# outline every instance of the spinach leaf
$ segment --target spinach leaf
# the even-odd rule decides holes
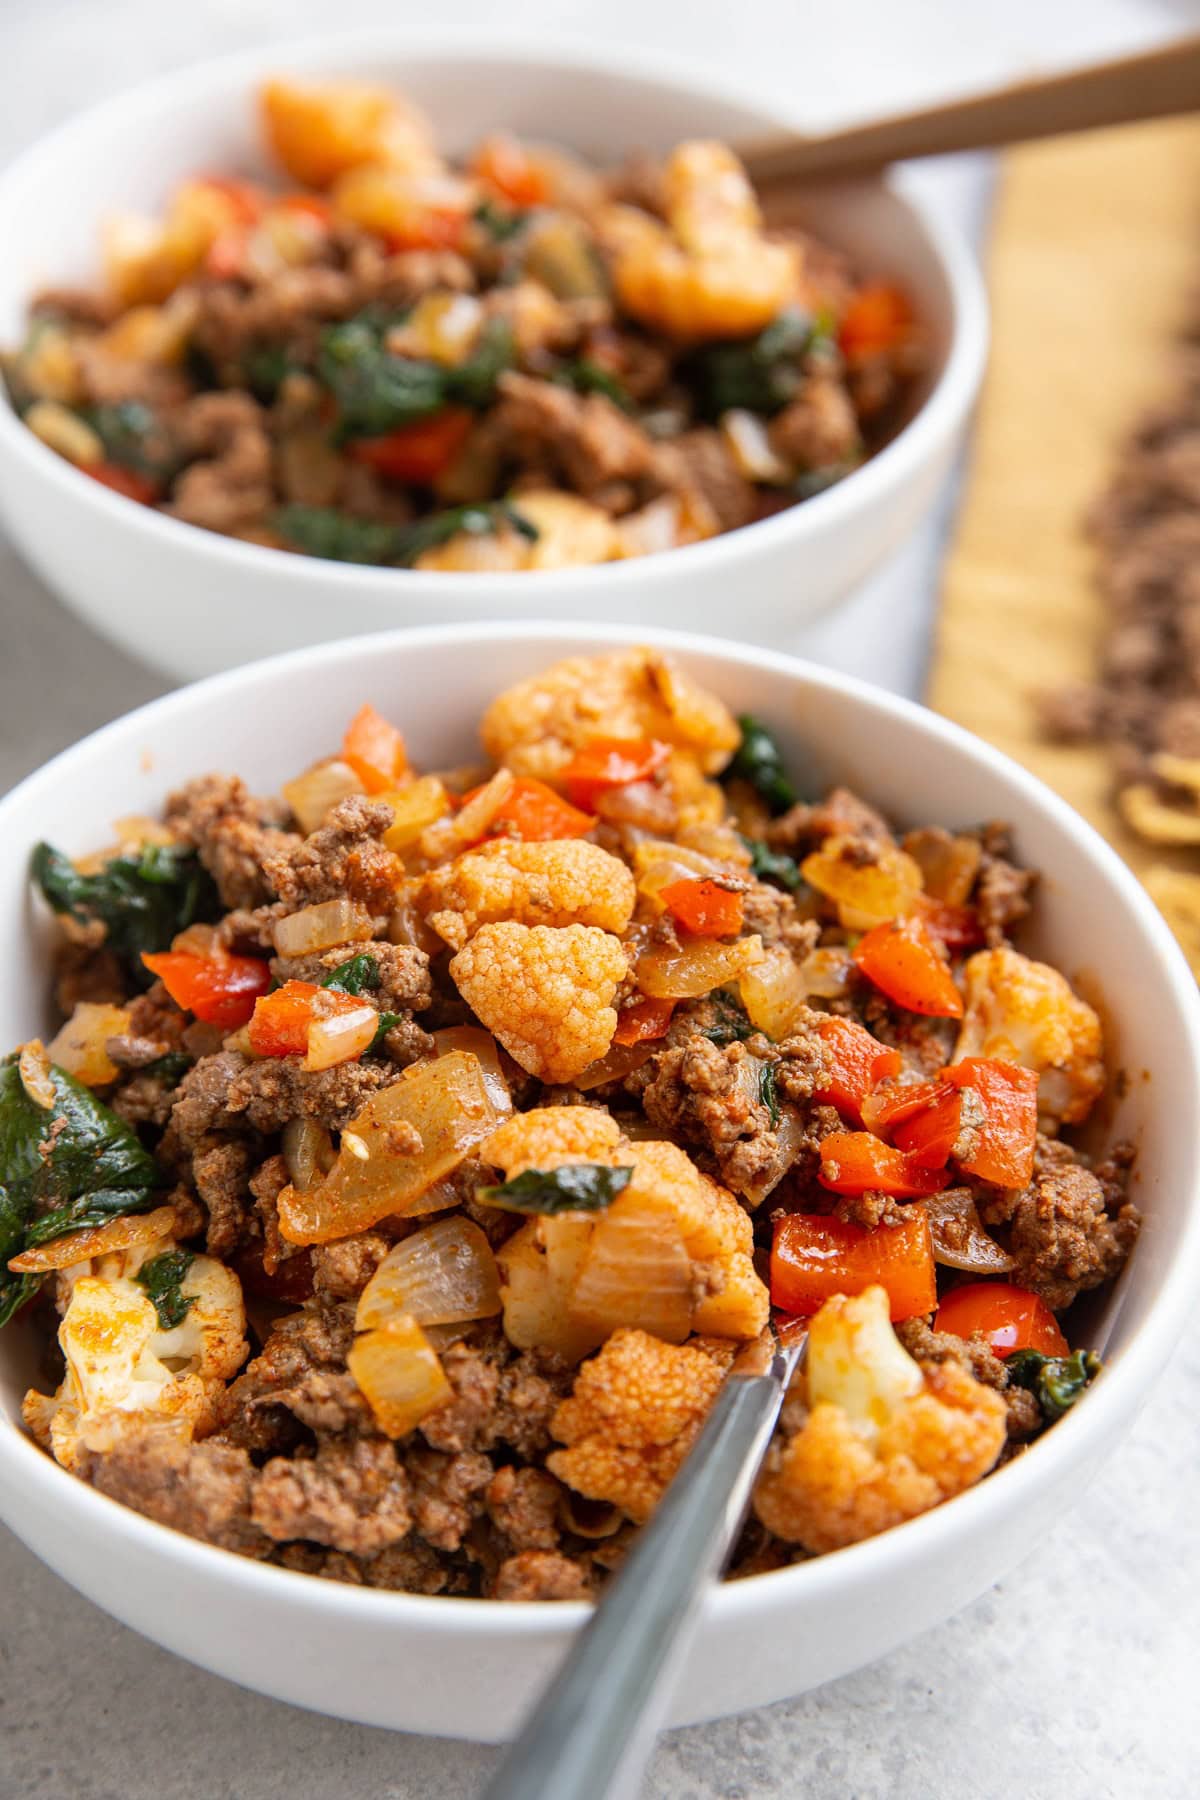
[[[785,770],[779,749],[767,728],[751,715],[742,715],[737,719],[742,735],[741,743],[723,777],[725,781],[740,779],[749,783],[763,799],[775,815],[784,812],[796,802],[797,794]]]
[[[494,400],[498,377],[513,365],[514,357],[514,341],[511,327],[505,319],[497,318],[486,323],[471,354],[463,363],[442,370],[447,398],[479,410],[488,406]]]
[[[26,1094],[14,1054],[0,1065],[0,1325],[37,1286],[37,1278],[19,1278],[7,1270],[7,1262],[20,1251],[78,1228],[151,1208],[161,1178],[156,1163],[129,1127],[64,1070],[51,1065],[54,1105],[44,1110]]]
[[[193,851],[174,846],[146,845],[137,857],[116,856],[95,874],[83,875],[65,855],[44,842],[37,846],[32,857],[32,877],[53,909],[84,924],[98,921],[105,926],[105,944],[117,954],[129,975],[142,987],[151,986],[154,979],[142,966],[141,953],[166,950],[177,934],[195,921],[212,922],[220,916],[221,909],[215,885]]]
[[[525,222],[524,216],[519,213],[507,211],[486,197],[477,206],[472,216],[474,222],[480,225],[496,243],[505,243],[520,233]]]
[[[192,1253],[182,1250],[174,1250],[162,1253],[142,1266],[135,1278],[145,1289],[154,1306],[161,1329],[168,1331],[182,1324],[197,1296],[184,1296],[179,1289],[194,1260]]]
[[[292,353],[284,344],[262,344],[247,351],[241,359],[241,373],[245,383],[261,400],[273,400],[287,375],[305,371],[303,364],[297,361]]]
[[[1101,1359],[1094,1351],[1076,1350],[1066,1357],[1055,1358],[1027,1348],[1008,1356],[1005,1364],[1010,1382],[1031,1391],[1037,1399],[1047,1423],[1053,1423],[1065,1414],[1090,1384],[1102,1367]]]
[[[376,990],[380,985],[380,976],[376,960],[366,951],[358,953],[334,969],[323,981],[322,986],[357,997],[368,990]]]
[[[158,1079],[169,1089],[177,1086],[193,1065],[193,1058],[183,1051],[171,1051],[155,1061],[145,1066],[142,1072]]]
[[[744,409],[768,417],[783,408],[800,391],[804,378],[801,360],[816,344],[818,335],[813,319],[799,308],[787,308],[759,334],[750,340],[709,345],[691,359],[686,371],[694,387],[702,414],[713,420],[729,409]]]
[[[446,372],[439,364],[391,355],[384,346],[379,329],[359,317],[324,331],[317,359],[317,374],[335,398],[339,414],[339,432],[342,437],[383,435],[439,411],[446,402]],[[338,560],[369,560],[343,557]]]
[[[533,542],[538,536],[537,528],[514,505],[504,501],[485,504],[470,504],[432,514],[402,527],[359,520],[333,509],[310,507],[294,503],[277,509],[272,518],[276,528],[292,546],[309,554],[333,560],[382,566],[411,566],[424,551],[438,546],[461,531],[477,535],[490,534],[505,522]]]
[[[520,512],[517,506],[504,501],[483,505],[469,504],[437,513],[398,529],[399,544],[394,560],[405,566],[412,564],[424,550],[438,546],[460,532],[476,535],[487,535],[495,532],[503,524],[510,525],[529,541],[536,541],[539,534],[536,526]]]
[[[167,431],[153,410],[140,401],[98,405],[83,415],[101,439],[107,460],[161,480],[169,479],[177,471],[181,459]]]
[[[615,1167],[593,1164],[567,1164],[550,1171],[529,1169],[501,1185],[479,1188],[478,1197],[483,1203],[518,1213],[553,1214],[571,1210],[598,1211],[606,1209],[630,1181],[633,1171],[628,1167]]]
[[[598,393],[608,398],[623,411],[631,413],[635,410],[633,401],[623,384],[612,374],[598,363],[584,357],[566,363],[554,372],[552,378],[558,384],[568,386],[578,393]]]
[[[758,880],[773,883],[791,892],[797,892],[804,881],[799,866],[791,856],[771,849],[764,840],[743,837],[743,841],[751,853],[751,871]]]
[[[741,1006],[728,994],[722,990],[716,990],[709,997],[714,1013],[713,1023],[702,1030],[702,1034],[716,1045],[723,1047],[731,1043],[744,1041],[754,1034],[754,1028]]]
[[[6,1270],[0,1276],[0,1329],[2,1329],[40,1288],[43,1277],[35,1274],[18,1276]]]
[[[388,1011],[382,1011],[379,1016],[379,1024],[375,1035],[368,1047],[368,1051],[373,1051],[380,1047],[383,1040],[394,1027],[402,1022],[402,1015]]]
[[[781,1118],[781,1113],[776,1084],[776,1069],[774,1063],[763,1063],[760,1070],[758,1086],[760,1103],[767,1109],[772,1130],[778,1129]]]

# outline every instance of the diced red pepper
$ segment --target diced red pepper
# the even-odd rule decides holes
[[[865,285],[852,297],[839,323],[838,342],[844,356],[853,364],[895,349],[910,333],[913,322],[912,309],[905,294],[894,285],[880,282]]]
[[[846,1196],[878,1191],[899,1198],[912,1198],[930,1195],[948,1186],[949,1177],[943,1171],[924,1168],[903,1152],[868,1132],[834,1133],[821,1140],[818,1179],[829,1190]]]
[[[968,1173],[1003,1187],[1023,1187],[1032,1180],[1037,1131],[1038,1076],[1036,1072],[997,1058],[966,1058],[943,1071],[944,1079],[958,1087],[971,1086],[982,1099],[984,1117],[975,1148],[959,1160],[959,1166]]]
[[[870,1033],[855,1021],[830,1014],[819,1022],[818,1031],[826,1046],[831,1060],[831,1073],[827,1084],[814,1089],[814,1097],[822,1103],[834,1105],[840,1113],[861,1124],[863,1120],[863,1106],[873,1087],[887,1076],[898,1073],[902,1065],[900,1053],[886,1048]]]
[[[509,133],[497,133],[485,139],[476,153],[472,166],[473,172],[484,185],[519,209],[528,209],[546,202],[551,191],[545,171],[539,168],[521,142]]]
[[[364,704],[349,725],[344,736],[342,751],[343,760],[352,768],[369,794],[382,793],[395,786],[396,781],[407,771],[407,759],[403,735],[369,704]]]
[[[659,896],[679,925],[695,936],[720,938],[735,935],[741,930],[743,919],[743,897],[741,892],[724,887],[720,882],[709,878],[695,879],[686,878],[669,884],[660,890]]]
[[[658,740],[598,737],[585,744],[563,771],[562,778],[571,800],[577,805],[591,812],[596,811],[596,802],[607,790],[645,780],[667,761],[670,754],[670,746]]]
[[[668,1029],[675,1005],[672,999],[645,998],[620,1012],[613,1040],[617,1044],[630,1045],[663,1037]]]
[[[933,1083],[933,1091],[918,1108],[896,1124],[892,1141],[919,1166],[929,1169],[944,1169],[962,1130],[963,1098],[961,1091],[945,1082]]]
[[[243,224],[252,224],[260,218],[267,200],[265,193],[255,184],[238,178],[221,175],[205,175],[197,178],[196,185],[211,189],[220,194],[227,205],[231,218]]]
[[[251,1049],[259,1056],[303,1055],[307,1053],[310,1026],[318,1019],[361,1009],[362,998],[310,983],[292,980],[256,1001],[248,1030]]]
[[[232,1031],[247,1023],[253,1012],[257,998],[266,993],[271,980],[269,964],[262,959],[218,953],[210,956],[178,951],[142,955],[143,965],[163,983],[172,1000],[199,1020]]]
[[[139,503],[149,505],[154,503],[160,496],[160,486],[154,479],[142,473],[111,462],[101,461],[80,466],[81,472],[113,491]]]
[[[237,280],[243,272],[250,235],[250,227],[241,223],[233,223],[219,231],[209,247],[204,260],[204,272],[217,280]]]
[[[792,1315],[811,1316],[833,1295],[852,1296],[877,1283],[887,1290],[894,1322],[929,1313],[937,1305],[936,1276],[931,1233],[924,1209],[914,1205],[899,1224],[868,1229],[824,1215],[795,1214],[781,1218],[776,1225],[771,1258],[770,1291],[772,1305]]]
[[[984,934],[977,910],[971,906],[954,904],[923,896],[919,899],[918,912],[934,937],[949,951],[963,951],[979,947],[984,943]]]
[[[515,835],[528,842],[581,837],[590,832],[596,824],[596,818],[571,805],[546,784],[534,778],[518,777],[493,817],[489,835]],[[483,791],[482,784],[461,795],[461,805],[465,804]]]
[[[964,1005],[945,956],[926,924],[917,916],[878,924],[861,938],[851,954],[855,964],[888,998],[907,1010],[927,1016],[961,1018]]]
[[[980,1281],[953,1288],[939,1304],[934,1324],[936,1330],[966,1338],[977,1331],[986,1338],[994,1354],[1005,1357],[1017,1350],[1032,1349],[1053,1356],[1067,1355],[1069,1346],[1052,1313],[1038,1295],[1013,1284],[997,1281]]]
[[[889,1136],[896,1125],[912,1116],[937,1098],[941,1091],[935,1081],[904,1081],[889,1079],[876,1086],[863,1102],[863,1122],[867,1129],[883,1138]]]
[[[432,417],[398,429],[384,436],[355,440],[346,447],[352,460],[371,468],[391,480],[423,485],[432,484],[453,462],[474,425],[474,415],[466,408],[447,407]]]
[[[333,218],[333,211],[329,201],[321,196],[298,192],[280,197],[272,201],[272,206],[302,215],[325,227],[331,226]]]

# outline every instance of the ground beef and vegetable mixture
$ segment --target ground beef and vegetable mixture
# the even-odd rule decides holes
[[[256,798],[235,775],[206,774],[169,798],[163,821],[121,820],[116,848],[77,862],[42,844],[33,877],[62,923],[56,991],[66,1021],[49,1046],[31,1040],[0,1066],[2,1308],[45,1334],[44,1382],[25,1399],[27,1428],[68,1470],[151,1517],[236,1552],[340,1580],[428,1593],[571,1599],[597,1590],[677,1470],[735,1354],[778,1314],[812,1319],[808,1359],[788,1398],[734,1568],[747,1575],[854,1542],[930,1508],[976,1482],[1070,1407],[1099,1368],[1086,1346],[1070,1347],[1073,1302],[1117,1275],[1138,1233],[1125,1146],[1094,1163],[1070,1139],[1106,1087],[1100,1019],[1060,973],[1013,946],[1033,887],[1000,826],[896,831],[852,792],[798,799],[767,727],[731,713],[657,653],[635,650],[564,662],[499,695],[481,721],[485,767],[418,773],[395,725],[365,704],[337,748],[271,798]]]
[[[442,159],[426,121],[399,97],[370,87],[272,82],[261,93],[262,126],[271,156],[291,188],[204,174],[180,187],[160,221],[127,216],[109,223],[103,291],[46,291],[34,301],[26,341],[4,364],[13,404],[40,439],[108,487],[182,520],[247,541],[350,562],[438,570],[523,570],[598,563],[666,550],[745,525],[809,497],[850,471],[901,423],[922,358],[919,330],[903,293],[859,276],[837,252],[794,229],[767,230],[741,164],[721,143],[684,142],[660,166],[640,158],[605,176],[563,152],[492,135],[461,168]]]

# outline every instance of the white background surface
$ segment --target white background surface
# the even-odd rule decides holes
[[[646,1790],[662,1800],[758,1800],[759,1796],[909,1800],[969,1796],[1059,1800],[1194,1795],[1200,1785],[1200,1725],[1195,1694],[1199,1617],[1200,1350],[1187,1344],[1109,1470],[1015,1575],[955,1620],[872,1668],[788,1705],[676,1734],[661,1745]],[[789,0],[510,0],[501,17],[489,0],[443,0],[435,13],[368,0],[173,0],[0,0],[0,68],[5,76],[0,152],[4,159],[73,110],[150,73],[223,50],[299,33],[384,22],[541,32],[666,52],[759,86],[813,127],[1123,48],[1175,30],[1200,28],[1200,0],[846,0],[836,7]],[[492,1751],[341,1726],[258,1698],[191,1669],[110,1622],[0,1533],[0,1800],[324,1800],[468,1800],[493,1764]],[[0,789],[94,726],[161,690],[160,680],[103,645],[64,613],[0,540]],[[952,513],[949,496],[930,526],[849,605],[790,647],[907,692],[920,691],[939,556]],[[978,241],[986,227],[987,165],[966,160],[905,175]]]

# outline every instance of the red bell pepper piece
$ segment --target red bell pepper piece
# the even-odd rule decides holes
[[[863,1106],[875,1084],[900,1070],[902,1059],[899,1052],[886,1048],[858,1022],[836,1015],[828,1015],[819,1022],[818,1031],[827,1048],[831,1063],[830,1078],[824,1085],[814,1089],[814,1097],[820,1102],[833,1105],[843,1114],[859,1124],[863,1123]]]
[[[953,904],[926,896],[920,896],[917,911],[935,939],[948,951],[963,951],[980,947],[984,942],[984,933],[977,910],[973,906]]]
[[[902,1081],[889,1079],[874,1088],[863,1102],[863,1122],[867,1129],[883,1138],[889,1136],[897,1125],[913,1116],[937,1098],[941,1091],[935,1081]]]
[[[581,837],[590,832],[596,824],[596,818],[571,805],[544,783],[534,778],[518,777],[492,819],[489,835],[515,835],[528,842]],[[483,790],[481,784],[463,794],[460,801],[463,806]]]
[[[318,1019],[361,1009],[362,998],[310,983],[292,980],[256,1001],[248,1030],[251,1049],[259,1056],[306,1055],[310,1027]]]
[[[909,1011],[928,1016],[961,1018],[964,1005],[943,951],[925,923],[917,916],[878,924],[861,938],[851,954],[855,965],[892,1001]]]
[[[913,321],[912,309],[904,293],[892,284],[879,282],[864,285],[851,299],[839,323],[837,342],[848,362],[855,363],[893,350],[910,334]]]
[[[670,746],[658,740],[597,737],[582,747],[562,773],[563,782],[571,799],[575,804],[593,813],[596,809],[596,802],[607,790],[645,780],[667,760],[670,754]]]
[[[383,436],[355,440],[346,447],[352,460],[369,467],[391,480],[422,485],[431,484],[449,467],[462,447],[473,426],[475,416],[465,408],[447,407],[431,417],[397,429]]]
[[[509,133],[497,133],[487,138],[480,146],[472,165],[473,172],[484,185],[519,209],[528,209],[546,202],[550,194],[550,186],[545,171],[537,166],[522,143]]]
[[[895,1125],[892,1142],[919,1166],[928,1169],[944,1169],[963,1130],[963,1093],[947,1082],[932,1084],[933,1090],[919,1106]]]
[[[893,1321],[929,1313],[937,1305],[936,1274],[929,1224],[923,1208],[914,1205],[899,1224],[868,1229],[829,1216],[797,1214],[782,1217],[776,1225],[771,1258],[770,1295],[773,1306],[793,1315],[810,1316],[832,1295],[856,1295],[872,1284],[882,1285],[888,1293]]]
[[[663,1037],[667,1031],[676,1002],[669,999],[645,998],[620,1012],[613,1040],[616,1044],[629,1045]]]
[[[152,505],[159,498],[161,490],[157,481],[141,472],[108,461],[102,461],[81,466],[81,472],[113,491],[141,504]]]
[[[880,1192],[899,1198],[916,1198],[937,1192],[948,1185],[949,1178],[944,1171],[925,1168],[896,1148],[867,1132],[832,1133],[821,1141],[818,1181],[830,1191],[846,1195]]]
[[[728,889],[714,879],[685,879],[668,884],[660,890],[660,897],[678,924],[694,936],[719,938],[736,935],[741,930],[743,919],[743,897],[740,891]]]
[[[1037,1131],[1037,1072],[996,1058],[967,1058],[943,1071],[944,1079],[960,1088],[971,1086],[981,1098],[984,1114],[977,1145],[958,1161],[966,1172],[1003,1187],[1023,1187],[1032,1180]]]
[[[407,759],[403,735],[369,704],[364,704],[349,725],[343,738],[342,757],[358,776],[369,794],[382,793],[393,787],[407,770]]]
[[[180,951],[142,955],[143,965],[162,982],[173,1001],[202,1021],[233,1031],[250,1020],[257,998],[266,993],[271,980],[269,964],[262,959],[218,953],[208,956]]]
[[[935,1320],[935,1329],[966,1338],[977,1331],[986,1338],[995,1355],[1004,1357],[1017,1350],[1032,1349],[1054,1357],[1067,1354],[1070,1348],[1050,1309],[1036,1294],[1013,1284],[997,1281],[980,1281],[953,1288],[940,1303]]]

